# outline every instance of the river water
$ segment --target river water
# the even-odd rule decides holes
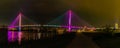
[[[27,40],[25,41],[30,40],[39,40],[40,39],[53,37],[53,36],[57,34],[55,33],[53,33],[49,32],[51,33],[47,32],[48,33],[35,32],[24,31],[18,32],[20,31],[8,31],[8,42],[13,42],[18,41],[19,45],[20,44],[22,40]]]

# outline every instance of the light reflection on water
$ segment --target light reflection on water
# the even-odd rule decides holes
[[[20,44],[22,40],[37,40],[42,38],[51,37],[55,35],[55,33],[47,33],[35,32],[29,32],[21,31],[23,32],[13,31],[8,31],[8,40],[9,42],[13,42],[18,41],[19,43]]]
[[[9,42],[13,42],[17,40],[18,36],[18,32],[12,31],[8,31],[8,40]]]

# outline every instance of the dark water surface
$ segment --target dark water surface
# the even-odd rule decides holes
[[[43,32],[45,33],[41,32],[32,32],[24,31],[20,32],[16,31],[8,31],[7,36],[7,41],[6,41],[2,43],[0,43],[0,48],[66,48],[66,47],[72,40],[75,36],[76,33],[72,32],[74,33],[68,33],[60,34],[53,32]]]

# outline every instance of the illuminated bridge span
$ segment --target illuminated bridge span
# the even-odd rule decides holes
[[[21,25],[21,27],[26,27],[28,26],[33,27],[31,26],[35,27],[34,26],[38,27],[42,26],[39,24],[37,25]]]
[[[47,24],[47,25],[40,25],[40,24],[30,24],[30,25],[27,25],[27,24],[29,24],[28,22],[26,25],[23,24],[23,22],[22,22],[23,20],[22,20],[22,17],[24,17],[24,15],[20,11],[17,17],[16,17],[16,19],[10,24],[9,28],[16,28],[16,27],[19,28],[19,30],[21,30],[21,27],[40,27],[40,26],[45,26],[45,27],[63,27],[63,28],[67,28],[69,30],[69,33],[71,31],[72,28],[78,28],[78,29],[81,29],[81,28],[89,28],[90,29],[90,28],[94,28],[89,26],[89,24],[86,23],[84,23],[84,21],[81,20],[79,20],[79,17],[76,16],[74,16],[74,13],[71,10],[69,10],[65,13],[65,16],[62,17],[66,17],[64,19],[62,18],[63,21],[63,23],[61,24],[58,23],[58,22],[60,22],[61,20],[58,20],[57,22],[54,22],[50,24]],[[55,24],[55,23],[58,23],[58,24]],[[82,25],[79,25],[79,24],[82,24]],[[83,22],[84,24],[82,24]],[[76,18],[74,19],[74,18]],[[64,21],[66,21],[64,22]],[[76,21],[78,21],[76,22]],[[16,25],[16,24],[18,24]],[[65,19],[65,20],[64,20]],[[74,24],[74,25],[73,25]]]
[[[51,27],[60,28],[58,27],[63,28],[68,28],[69,26],[65,26],[55,25],[43,25],[37,24],[39,25],[21,25],[21,27]],[[82,27],[78,26],[70,26],[72,28],[70,29],[74,28],[83,29],[84,28],[89,29],[93,29],[93,27],[90,28],[85,26]],[[11,28],[18,28],[20,26],[14,26]],[[99,29],[100,29],[100,28],[99,27]]]
[[[74,13],[70,10],[68,10],[67,13],[64,14],[66,15],[62,16],[66,18],[63,19],[62,17],[62,23],[60,23],[61,19],[61,17],[59,21],[59,19],[53,21],[51,25],[51,23],[49,24],[44,25],[36,24],[38,25],[34,24],[33,24],[25,22],[25,20],[24,21],[22,17],[24,17],[22,13],[20,11],[17,17],[15,19],[9,26],[8,28],[10,29],[13,28],[17,28],[19,32],[18,35],[18,39],[19,37],[18,41],[20,44],[21,40],[22,32],[21,34],[22,27],[41,27],[41,26],[46,27],[56,27],[65,28],[69,31],[67,32],[71,32],[73,28],[82,29],[82,30],[89,29],[96,29],[93,27],[89,27],[90,25],[82,20],[81,19],[80,20],[78,16],[74,15]],[[11,36],[14,34],[8,32],[8,41],[10,37]],[[22,22],[23,20],[24,22]],[[54,21],[55,21],[55,22],[54,23]],[[57,23],[59,24],[56,24]],[[83,23],[85,24],[82,24]],[[80,25],[79,26],[79,24],[80,24]],[[39,28],[37,28],[37,29],[38,29]]]

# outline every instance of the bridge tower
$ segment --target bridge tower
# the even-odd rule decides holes
[[[19,19],[19,23],[18,26],[19,24],[18,29],[19,27],[18,39],[19,44],[21,44],[22,34],[21,30],[22,20],[22,13],[20,12],[18,16],[19,17],[18,21]]]
[[[71,24],[72,12],[70,9],[68,12],[69,16],[68,14],[68,30],[70,33],[71,29]]]
[[[17,33],[10,31],[8,31],[8,41],[12,41],[16,40],[17,39],[19,44],[21,44],[22,34],[21,30],[22,22],[22,16],[23,16],[21,12],[19,12],[19,13],[15,19],[10,25],[8,28],[10,29],[15,28],[15,25],[17,22],[18,26],[18,32]],[[12,39],[13,40],[11,40],[11,39]]]

